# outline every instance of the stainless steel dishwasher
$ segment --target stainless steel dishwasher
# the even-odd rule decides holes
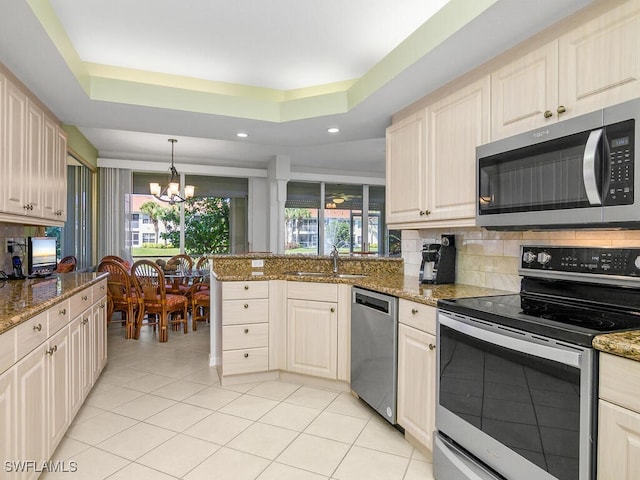
[[[358,396],[392,424],[396,424],[397,384],[397,343],[398,321],[397,312],[398,298],[355,287],[352,290],[351,330],[351,388]]]

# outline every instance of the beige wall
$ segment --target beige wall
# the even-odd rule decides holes
[[[402,256],[405,262],[405,275],[418,276],[423,242],[431,242],[440,243],[441,234],[455,234],[457,251],[456,268],[456,283],[474,285],[511,291],[519,291],[520,278],[517,273],[519,258],[520,246],[538,244],[551,245],[640,247],[640,230],[577,230],[538,232],[505,232],[489,231],[483,228],[458,228],[443,230],[402,230]]]

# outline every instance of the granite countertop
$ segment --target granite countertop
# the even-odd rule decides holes
[[[308,277],[279,273],[257,275],[233,275],[215,276],[220,281],[246,281],[269,280],[283,280],[309,282],[338,283],[344,283],[399,297],[408,300],[436,307],[438,299],[451,298],[458,298],[495,295],[503,295],[510,292],[474,286],[458,284],[428,285],[421,285],[417,277],[396,274],[367,276],[362,278],[336,278],[330,272],[321,277]]]
[[[10,329],[56,304],[106,277],[106,273],[94,273],[72,272],[73,273],[58,274],[48,278],[17,280],[0,280],[0,334]]]
[[[602,352],[612,354],[636,361],[640,361],[640,330],[629,331],[599,335],[594,338],[593,343],[594,348]]]

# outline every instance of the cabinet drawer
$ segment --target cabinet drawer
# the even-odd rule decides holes
[[[268,281],[250,281],[246,282],[223,282],[222,287],[222,300],[235,300],[261,298],[268,298],[269,294]]]
[[[268,316],[269,303],[269,299],[254,299],[250,300],[227,300],[222,302],[222,325],[232,325],[254,323],[264,323],[268,322],[269,314]]]
[[[301,282],[289,281],[287,284],[287,298],[313,301],[336,302],[338,301],[338,284]]]
[[[17,356],[17,360],[19,360],[45,341],[48,337],[48,312],[42,312],[36,316],[20,324],[16,328]]]
[[[104,280],[92,286],[92,297],[94,302],[99,300],[101,298],[107,294],[107,284],[106,280]]]
[[[426,305],[401,299],[399,301],[399,322],[413,327],[419,330],[435,335],[436,331],[436,308]]]
[[[69,299],[67,299],[54,306],[49,309],[49,335],[52,335],[68,324],[71,318],[70,313],[70,303]]]
[[[92,293],[90,287],[76,294],[70,298],[70,302],[71,314],[72,318],[79,315],[92,305]]]
[[[230,375],[266,371],[268,370],[268,347],[247,349],[223,351],[222,355],[223,369],[223,375]]]
[[[16,359],[16,328],[14,328],[0,335],[0,374],[5,371],[15,363]]]
[[[599,397],[613,403],[640,413],[640,362],[609,354],[600,353],[599,378]]]
[[[232,325],[223,326],[223,335],[222,340],[223,350],[230,350],[263,347],[268,347],[268,333],[269,331],[267,322],[258,324]]]

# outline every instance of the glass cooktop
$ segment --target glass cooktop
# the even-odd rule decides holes
[[[600,306],[594,303],[586,303],[582,300],[538,297],[525,293],[511,295],[454,299],[438,301],[438,307],[447,310],[553,338],[590,347],[593,337],[599,334],[628,330],[640,329],[640,311],[607,306]]]

